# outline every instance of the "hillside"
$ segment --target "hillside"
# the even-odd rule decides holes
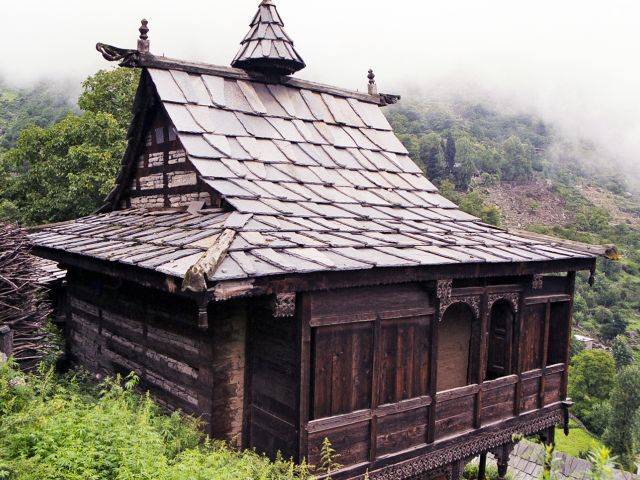
[[[68,89],[63,85],[50,82],[40,82],[29,88],[14,88],[7,86],[0,78],[0,151],[13,147],[20,133],[25,127],[32,125],[43,127],[48,127],[63,118],[66,114],[74,109]]]
[[[520,228],[593,243],[616,243],[626,256],[619,262],[600,261],[596,285],[591,289],[584,278],[578,284],[574,319],[578,331],[597,338],[607,345],[618,333],[627,335],[640,353],[640,257],[637,252],[640,245],[640,198],[637,193],[630,193],[625,181],[616,174],[616,158],[610,158],[587,141],[571,141],[563,137],[550,125],[531,115],[510,112],[456,98],[406,102],[388,111],[390,120],[404,143],[429,177],[439,186],[443,194],[460,204],[462,208],[488,222],[511,228]]]

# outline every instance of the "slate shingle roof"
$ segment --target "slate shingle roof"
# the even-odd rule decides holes
[[[484,224],[441,196],[411,159],[379,108],[380,98],[289,79],[276,83],[253,79],[241,70],[197,68],[175,69],[151,68],[147,69],[190,160],[204,182],[223,196],[234,212],[212,210],[198,214],[180,213],[159,214],[142,210],[129,210],[94,216],[50,228],[32,236],[35,245],[133,265],[182,278],[226,229],[235,234],[221,265],[207,276],[211,282],[292,273],[466,263],[497,263],[594,258],[591,254],[536,239],[518,237]]]

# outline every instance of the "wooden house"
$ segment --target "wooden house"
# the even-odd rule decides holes
[[[344,467],[333,479],[360,478],[368,470],[370,479],[458,478],[465,462],[474,455],[496,452],[503,477],[514,434],[546,433],[567,419],[567,366],[575,272],[595,269],[595,255],[586,248],[504,231],[480,222],[440,195],[409,156],[380,110],[399,97],[378,93],[371,73],[367,94],[301,80],[291,76],[304,66],[271,0],[263,0],[232,68],[176,60],[150,54],[145,20],[136,51],[97,44],[104,57],[142,72],[128,144],[116,186],[99,213],[33,233],[34,253],[56,261],[67,270],[67,339],[74,359],[96,373],[138,372],[144,385],[162,405],[202,417],[212,437],[227,439],[235,445],[318,464],[322,440],[329,437]]]

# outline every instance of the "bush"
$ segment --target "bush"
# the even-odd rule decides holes
[[[221,442],[212,442],[202,436],[197,420],[177,412],[169,416],[164,414],[150,398],[132,392],[138,379],[132,374],[124,380],[118,378],[105,381],[98,389],[83,381],[81,374],[59,378],[50,371],[34,376],[21,374],[9,362],[0,366],[0,476],[4,480],[121,480],[140,479],[159,480],[208,479],[310,479],[309,469],[281,459],[273,462],[251,451],[238,452]]]

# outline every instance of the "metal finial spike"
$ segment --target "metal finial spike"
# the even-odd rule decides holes
[[[369,79],[368,90],[369,95],[377,95],[377,86],[375,80],[375,75],[372,69],[371,68],[368,72],[367,78]]]
[[[148,26],[148,22],[145,18],[141,20],[141,25],[139,29],[140,35],[138,41],[138,46],[137,51],[144,53],[148,53],[150,48],[150,43],[148,39],[148,35],[149,30]]]

